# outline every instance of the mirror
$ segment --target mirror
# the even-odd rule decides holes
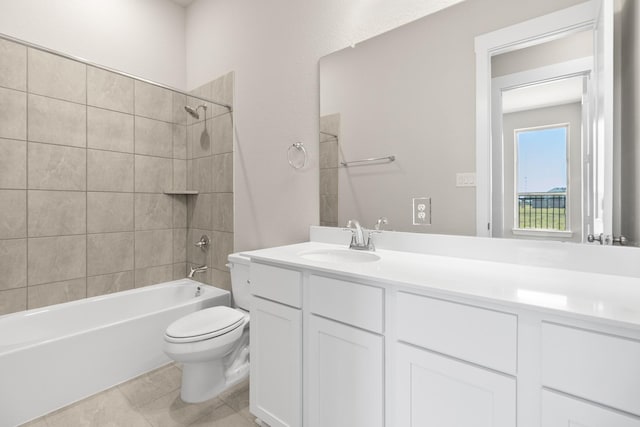
[[[505,165],[517,165],[514,152],[490,152],[485,171],[478,166],[476,142],[476,37],[581,4],[575,1],[514,2],[507,0],[466,0],[451,7],[322,58],[320,62],[320,225],[341,226],[354,217],[371,228],[382,215],[389,219],[389,229],[400,231],[505,237],[556,239],[559,234],[543,233],[533,236],[512,234],[513,225],[505,226],[506,218],[517,221],[514,195],[508,201],[501,183],[498,189],[493,189],[494,175],[503,176],[500,182],[515,182],[515,175],[504,178]],[[525,73],[532,68],[528,62],[540,68],[561,63],[593,60],[593,34],[590,26],[532,43],[524,43],[494,52],[488,57],[495,73],[491,78]],[[634,209],[626,208],[613,182],[601,183],[584,172],[589,168],[583,163],[566,174],[568,185],[553,185],[544,192],[566,187],[565,193],[581,194],[586,182],[592,182],[590,191],[595,199],[579,196],[564,213],[564,228],[570,223],[571,235],[560,236],[560,240],[585,241],[586,235],[599,229],[586,227],[582,218],[574,215],[602,206],[606,198],[612,201],[612,224],[629,221]],[[536,90],[554,93],[557,89],[546,87],[551,81],[567,80],[574,91],[570,98],[575,105],[589,99],[592,115],[598,102],[594,88],[586,89],[595,81],[593,69],[502,87],[499,95],[518,99],[516,88],[529,87],[529,93],[518,97],[531,98]],[[569,127],[572,135],[603,131],[593,127],[594,116],[584,117],[582,121]],[[565,162],[583,158],[584,143],[574,150],[572,142],[565,149]],[[524,206],[537,208],[546,203],[557,211],[562,203],[547,196],[547,201],[522,202]],[[620,31],[629,31],[637,25],[627,19],[617,19],[626,25]],[[493,135],[489,117],[486,124],[488,139]],[[540,127],[544,125],[519,125],[518,130]],[[546,124],[566,124],[568,119],[559,119]],[[489,195],[484,205],[479,200],[481,192]],[[633,240],[632,227],[624,232]],[[636,187],[627,186],[626,193],[634,192]],[[634,73],[629,72],[626,80],[632,82]],[[568,98],[554,105],[570,104]],[[524,191],[521,187],[520,193],[538,193],[543,191]],[[497,226],[487,231],[487,222]],[[613,70],[608,70],[609,80],[613,79]],[[618,122],[616,134],[623,133]],[[490,175],[489,183],[481,182]]]

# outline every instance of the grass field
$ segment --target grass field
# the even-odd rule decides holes
[[[533,229],[556,230],[562,231],[566,230],[566,208],[535,208],[526,204],[525,206],[520,206],[518,221],[518,228],[527,229]]]

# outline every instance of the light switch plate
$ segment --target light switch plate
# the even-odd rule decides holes
[[[476,185],[476,174],[474,173],[457,173],[456,176],[456,187],[475,187]]]

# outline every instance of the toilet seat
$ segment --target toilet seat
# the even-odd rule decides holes
[[[245,315],[240,311],[224,306],[214,307],[194,312],[172,323],[167,329],[165,333],[165,340],[174,343],[188,343],[202,341],[217,337],[228,333],[245,324]]]

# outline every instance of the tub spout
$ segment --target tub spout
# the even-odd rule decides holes
[[[202,273],[207,271],[208,269],[209,268],[205,265],[200,266],[196,267],[191,267],[188,275],[187,278],[192,279],[196,273]]]

